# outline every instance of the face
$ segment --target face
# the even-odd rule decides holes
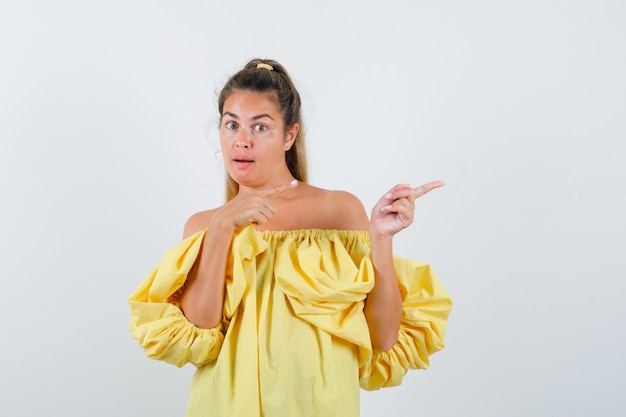
[[[299,127],[296,123],[285,130],[282,116],[275,99],[271,94],[234,90],[224,103],[223,112],[220,127],[220,140],[226,169],[230,176],[242,187],[247,187],[259,189],[270,188],[283,183],[288,183],[292,178],[285,161],[285,152],[292,146]]]

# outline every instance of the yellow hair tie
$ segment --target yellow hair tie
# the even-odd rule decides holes
[[[258,63],[256,68],[259,69],[266,69],[272,72],[273,68],[271,65],[264,63]]]

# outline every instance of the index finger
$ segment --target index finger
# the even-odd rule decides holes
[[[298,182],[299,181],[295,179],[290,182],[291,183],[278,185],[273,188],[262,191],[262,195],[268,197],[277,195],[289,189],[291,189],[297,186]]]
[[[433,181],[428,183],[427,183],[413,189],[412,193],[415,198],[416,198],[420,197],[437,188],[444,186],[446,184],[442,181]]]

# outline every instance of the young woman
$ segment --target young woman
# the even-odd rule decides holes
[[[438,180],[413,189],[407,183],[394,186],[379,200],[368,217],[360,200],[347,192],[326,190],[308,185],[300,97],[285,69],[275,61],[254,59],[228,80],[219,97],[220,139],[226,170],[226,203],[218,208],[196,213],[186,222],[183,241],[173,248],[130,297],[131,332],[150,357],[182,366],[189,362],[198,368],[193,378],[187,416],[359,416],[359,387],[370,389],[398,385],[409,368],[427,368],[429,355],[443,348],[446,321],[452,301],[426,264],[395,257],[392,253],[392,236],[412,224],[415,199],[444,184]]]

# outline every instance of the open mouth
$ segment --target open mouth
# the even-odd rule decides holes
[[[241,169],[246,168],[253,164],[254,162],[253,160],[245,159],[233,159],[233,162],[236,167],[241,168]]]

